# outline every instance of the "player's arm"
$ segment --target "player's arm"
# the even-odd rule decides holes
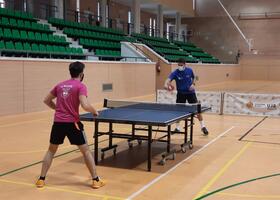
[[[84,95],[80,95],[79,97],[80,103],[83,109],[88,112],[92,113],[94,116],[98,116],[98,111],[89,103],[88,98]]]
[[[191,81],[192,79],[192,85],[190,86],[190,90],[194,90],[195,82],[195,76],[192,70]]]
[[[53,99],[57,98],[51,93],[50,93],[45,97],[44,102],[47,106],[54,110],[56,109],[56,105],[53,101]]]
[[[172,80],[169,78],[167,78],[164,85],[164,88],[166,89],[170,88],[168,87],[172,85],[171,84]]]
[[[174,88],[171,83],[175,78],[176,74],[175,75],[176,71],[173,71],[166,80],[164,86],[164,88],[168,90],[170,88]]]

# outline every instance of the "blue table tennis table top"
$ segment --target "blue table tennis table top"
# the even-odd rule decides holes
[[[166,126],[175,122],[189,117],[197,113],[198,114],[197,105],[175,104],[140,103],[135,104],[123,106],[122,107],[110,108],[100,111],[98,116],[96,117],[89,113],[84,114],[80,115],[80,121],[96,121],[103,122],[122,123],[144,125]],[[209,107],[201,107],[201,113],[211,108]]]

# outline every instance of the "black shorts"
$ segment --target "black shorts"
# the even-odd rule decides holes
[[[191,93],[187,94],[180,93],[178,92],[177,94],[176,103],[186,103],[187,100],[189,104],[199,103],[198,102],[198,101],[195,93]]]
[[[86,137],[85,137],[83,124],[80,122],[75,123],[73,122],[54,122],[52,127],[50,139],[50,143],[53,144],[63,144],[66,135],[72,145],[82,145],[87,143],[86,141]]]

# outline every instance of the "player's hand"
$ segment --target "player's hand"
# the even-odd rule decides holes
[[[193,85],[192,84],[189,88],[189,91],[194,91],[195,89]]]
[[[170,84],[169,84],[166,89],[169,91],[173,91],[174,90],[174,86]]]
[[[93,112],[93,114],[95,117],[99,115],[98,111],[94,111],[96,112]]]

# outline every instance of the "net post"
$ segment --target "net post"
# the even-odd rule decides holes
[[[106,108],[107,108],[108,104],[108,99],[105,98],[103,103],[103,107]]]

